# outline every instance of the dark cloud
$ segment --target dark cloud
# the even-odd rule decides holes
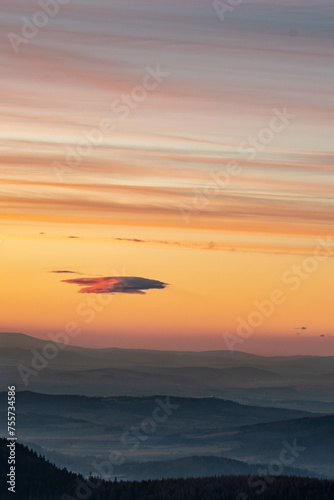
[[[113,238],[113,240],[118,241],[122,241],[136,243],[144,243],[149,244],[164,245],[179,246],[192,247],[195,245],[191,243],[183,243],[174,241],[158,240],[146,240],[135,238],[126,238],[116,237],[118,238]]]
[[[218,249],[225,250],[225,248],[220,248],[218,243],[217,245],[214,241],[211,241],[206,244],[199,242],[183,242],[177,241],[155,240],[146,240],[135,238],[125,238],[117,237],[112,239],[115,241],[119,241],[135,243],[146,244],[162,245],[167,246],[175,246],[187,248],[196,248],[206,250]],[[235,251],[235,249],[230,249],[230,251]]]
[[[321,334],[320,337],[325,337],[325,335],[323,334]]]
[[[116,276],[114,277],[79,278],[66,280],[62,280],[62,282],[79,285],[81,288],[78,293],[97,293],[101,294],[106,293],[145,294],[144,290],[157,289],[164,289],[167,285],[166,283],[156,280],[149,279],[138,277]]]
[[[49,272],[52,272],[50,273],[63,274],[78,274],[77,272],[69,270],[54,270]]]
[[[114,240],[119,241],[125,241],[139,243],[146,243],[147,241],[141,239],[133,238],[123,238],[117,237],[119,238],[114,238]]]
[[[304,326],[300,328],[302,329],[300,330],[306,330],[308,328]]]
[[[68,236],[69,239],[77,239],[80,237],[76,236]]]

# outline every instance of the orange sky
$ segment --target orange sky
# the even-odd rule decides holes
[[[231,250],[187,243],[183,247],[176,244],[151,243],[150,237],[170,234],[177,243],[179,231],[131,227],[121,228],[106,225],[101,228],[101,236],[91,237],[90,226],[79,226],[79,239],[56,235],[60,231],[51,224],[45,235],[8,236],[2,239],[1,275],[2,330],[22,332],[48,339],[48,333],[62,331],[68,321],[75,321],[83,331],[75,340],[76,344],[90,346],[109,346],[191,350],[196,349],[228,349],[224,334],[228,333],[236,337],[235,349],[261,353],[294,352],[316,352],[326,354],[334,346],[331,327],[332,309],[331,310],[333,259],[321,251],[319,260],[308,256],[309,252],[297,254]],[[83,277],[114,276],[137,276],[169,283],[165,289],[149,290],[143,295],[116,293],[112,295],[78,294],[79,286],[62,281]],[[251,335],[245,339],[237,334],[240,318],[247,322],[250,314],[259,309],[254,302],[262,304],[266,302],[270,317],[262,316],[262,321],[252,329]],[[284,298],[281,303],[268,306],[274,290],[279,290]],[[119,234],[130,237],[134,235],[142,237],[142,242],[120,241],[113,238]],[[81,274],[51,273],[55,271],[70,270]]]
[[[334,259],[333,208],[333,149],[331,121],[333,109],[333,48],[328,25],[327,2],[318,2],[311,23],[307,7],[292,13],[288,1],[246,2],[221,23],[211,4],[193,0],[187,11],[175,0],[154,5],[148,0],[131,3],[115,0],[77,9],[72,1],[15,52],[9,35],[0,40],[3,69],[1,76],[0,183],[1,331],[18,331],[48,339],[48,332],[61,331],[68,321],[76,321],[83,331],[74,341],[80,345],[194,350],[230,348],[258,353],[333,354],[332,308]],[[82,294],[78,285],[63,280],[128,276],[168,283],[167,287],[146,289],[146,293]],[[22,32],[22,11],[32,18],[36,9],[35,2],[4,2],[2,27],[7,34]],[[238,332],[242,323],[250,321],[258,323],[245,339]],[[271,313],[258,312],[264,300]],[[273,297],[280,297],[281,303],[268,306]]]

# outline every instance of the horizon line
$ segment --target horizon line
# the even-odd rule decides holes
[[[281,355],[269,355],[255,354],[243,351],[233,351],[226,349],[216,349],[202,350],[194,351],[196,350],[162,349],[131,348],[117,347],[113,346],[105,347],[88,347],[72,344],[65,344],[61,342],[57,342],[51,339],[42,339],[25,333],[17,332],[0,331],[0,335],[16,335],[25,337],[45,343],[49,342],[51,343],[84,350],[92,350],[97,351],[108,350],[131,351],[153,352],[168,353],[190,353],[194,354],[213,353],[229,353],[231,356],[239,354],[252,357],[269,358],[295,358],[306,357],[313,358],[317,357],[324,358],[332,358],[334,355],[321,355],[303,354]]]

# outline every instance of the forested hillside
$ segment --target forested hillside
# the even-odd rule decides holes
[[[20,444],[16,448],[16,490],[15,494],[8,491],[6,483],[6,476],[8,469],[7,458],[8,454],[7,443],[6,439],[0,439],[1,500],[13,499],[20,500],[77,500],[81,499],[102,500],[253,500],[332,500],[334,496],[334,481],[281,476],[277,477],[225,476],[206,477],[195,479],[174,479],[134,482],[114,481],[110,482],[100,481],[96,477],[88,480],[80,476],[69,472],[65,469],[60,470],[52,464]]]

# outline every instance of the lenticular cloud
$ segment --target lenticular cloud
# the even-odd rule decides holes
[[[163,289],[168,285],[161,281],[137,277],[117,276],[115,277],[78,278],[74,279],[62,280],[63,282],[78,285],[81,287],[78,293],[96,293],[100,294],[107,293],[146,294],[145,290],[156,289]]]

